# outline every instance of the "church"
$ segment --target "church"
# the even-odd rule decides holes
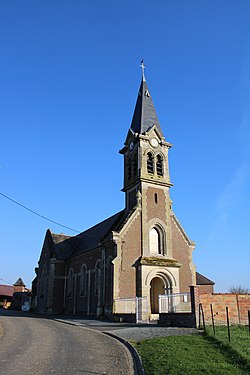
[[[97,316],[105,316],[111,319],[132,317],[137,313],[138,301],[142,300],[144,313],[147,319],[159,312],[159,295],[184,295],[189,292],[189,287],[199,284],[211,292],[214,283],[196,272],[192,257],[195,244],[187,235],[173,212],[169,189],[173,186],[170,179],[168,156],[171,145],[164,137],[144,74],[144,67],[142,63],[142,78],[132,119],[123,148],[119,151],[124,160],[124,180],[125,208],[112,216],[75,236],[56,234],[47,229],[35,277],[33,281],[33,307],[36,311],[52,313],[68,313]]]

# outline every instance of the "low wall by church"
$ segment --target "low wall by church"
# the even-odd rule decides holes
[[[229,320],[230,324],[248,324],[248,310],[250,310],[250,294],[243,294],[210,293],[206,294],[199,294],[199,302],[202,306],[204,314],[204,319],[206,324],[212,324],[211,309],[211,303],[213,308],[214,321],[215,325],[222,325],[227,324],[226,311],[226,307],[228,307],[229,316]]]
[[[182,327],[195,328],[196,326],[195,315],[192,313],[160,313],[159,316],[159,324],[160,326],[171,327]]]
[[[135,323],[136,323],[136,314],[130,313],[132,314],[127,313],[123,313],[125,314],[119,313],[121,314],[114,314],[112,318],[113,321],[118,322]]]

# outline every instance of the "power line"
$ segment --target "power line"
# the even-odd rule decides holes
[[[5,198],[21,207],[34,214],[43,219],[53,223],[64,228],[68,229],[77,233],[82,233],[79,231],[74,229],[67,226],[61,224],[42,215],[27,207],[11,198],[0,192],[0,196],[1,195]]]

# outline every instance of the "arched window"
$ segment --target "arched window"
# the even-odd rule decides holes
[[[131,159],[129,157],[127,164],[128,179],[131,179],[132,171]]]
[[[157,175],[159,176],[163,176],[163,160],[161,155],[157,155],[156,160],[156,167]]]
[[[47,269],[45,265],[43,268],[41,279],[40,281],[39,288],[40,296],[45,296],[47,291]]]
[[[108,286],[111,285],[112,275],[112,259],[110,256],[107,260],[106,271],[106,281]]]
[[[159,233],[156,228],[152,228],[150,231],[150,253],[153,254],[157,254],[161,253],[159,251]]]
[[[137,174],[137,158],[136,153],[133,158],[132,164],[133,176],[134,178]]]
[[[147,157],[147,172],[153,174],[154,172],[154,158],[152,153],[150,152],[148,152]]]
[[[87,279],[87,268],[85,264],[83,264],[81,268],[80,275],[80,296],[82,296],[82,297],[86,295]]]
[[[150,253],[153,254],[164,255],[165,251],[164,250],[164,242],[165,244],[164,237],[164,233],[162,229],[158,227],[154,227],[150,230],[149,237],[149,241]]]
[[[74,277],[74,273],[72,268],[70,268],[68,273],[67,288],[67,297],[72,297],[73,295],[73,289]]]
[[[98,260],[95,267],[95,293],[96,295],[100,294],[102,285],[102,261],[100,260]]]

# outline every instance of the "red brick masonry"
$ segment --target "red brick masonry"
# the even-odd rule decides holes
[[[248,310],[250,310],[250,294],[225,294],[209,293],[207,294],[200,294],[199,297],[200,302],[203,308],[205,320],[206,323],[211,324],[212,322],[211,315],[211,311],[210,304],[212,304],[215,324],[226,324],[226,306],[228,307],[230,324],[248,324]]]

